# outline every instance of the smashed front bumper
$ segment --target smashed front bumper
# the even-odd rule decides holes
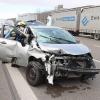
[[[49,83],[52,84],[53,84],[53,79],[56,77],[67,77],[71,75],[71,74],[79,77],[84,76],[88,77],[87,78],[87,79],[90,78],[94,78],[96,74],[99,74],[100,70],[100,69],[96,69],[96,67],[93,61],[90,57],[87,57],[83,55],[84,56],[75,56],[77,57],[73,56],[67,56],[55,57],[53,54],[53,57],[52,55],[46,63],[45,62],[46,70],[48,74],[47,78]]]
[[[100,69],[95,69],[83,68],[70,69],[70,68],[59,67],[58,70],[60,71],[72,73],[87,74],[99,74],[100,70]]]

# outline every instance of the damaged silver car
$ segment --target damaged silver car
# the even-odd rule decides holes
[[[20,43],[16,41],[12,40],[9,40],[1,38],[0,41],[0,59],[6,61],[10,60],[12,64],[27,67],[26,70],[26,76],[28,83],[34,86],[38,85],[46,78],[50,84],[54,84],[54,82],[55,78],[60,77],[69,77],[72,75],[80,77],[83,80],[90,78],[94,78],[96,74],[98,74],[100,70],[100,69],[96,69],[96,67],[93,61],[93,58],[91,54],[89,48],[84,45],[77,42],[77,41],[69,32],[57,27],[41,26],[30,26],[31,29],[35,37],[32,42],[31,45],[27,45],[24,47],[22,47]]]

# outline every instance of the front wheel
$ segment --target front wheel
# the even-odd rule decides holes
[[[29,63],[26,70],[26,78],[29,84],[33,86],[35,86],[39,85],[42,81],[43,77],[42,79],[42,73],[40,69],[41,65],[42,66],[39,62],[35,61],[33,61],[29,62]]]

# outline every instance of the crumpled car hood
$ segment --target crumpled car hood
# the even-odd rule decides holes
[[[42,43],[41,45],[40,43],[40,48],[45,51],[50,52],[59,53],[60,51],[61,54],[65,54],[76,55],[80,55],[85,54],[90,52],[90,50],[88,49],[89,48],[82,44],[50,44]]]

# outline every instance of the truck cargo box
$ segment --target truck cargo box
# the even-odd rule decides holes
[[[72,10],[66,10],[60,11],[56,11],[52,14],[53,20],[54,18],[53,25],[56,26],[61,27],[67,30],[69,30],[76,31],[77,29],[77,19],[76,10],[74,9]]]
[[[100,39],[100,6],[94,6],[96,7],[85,8],[84,7],[81,11],[80,27],[80,32],[87,34],[93,35],[92,36],[96,39]]]
[[[85,31],[83,32],[88,32],[92,33],[90,32],[95,33],[99,33],[100,31],[100,7],[90,7],[92,8],[88,8],[84,9],[83,7],[83,10],[81,14],[80,27],[80,32]]]

